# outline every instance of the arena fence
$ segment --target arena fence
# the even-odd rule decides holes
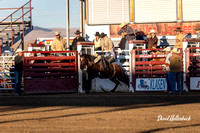
[[[76,51],[25,51],[24,54],[24,93],[50,93],[71,92],[78,92],[78,65],[79,67],[78,60],[78,55]],[[67,56],[69,52],[73,56]]]
[[[163,53],[162,49],[136,49],[132,51],[132,84],[135,91],[162,91],[167,90],[166,74],[166,70],[164,69],[165,63],[166,54]],[[147,54],[142,54],[144,53],[143,51],[147,52]],[[182,52],[180,55],[182,56]]]
[[[187,48],[185,52],[186,54],[186,84],[190,91],[200,91],[200,55],[199,50],[200,52],[200,47],[190,47],[188,48]]]

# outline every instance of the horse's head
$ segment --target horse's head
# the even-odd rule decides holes
[[[88,65],[88,61],[83,55],[80,59],[80,67],[82,71],[85,67],[86,66]]]
[[[90,55],[83,55],[83,57],[82,55],[80,59],[81,61],[80,66],[82,70],[86,67],[85,66],[91,67],[92,65],[93,67],[94,57]]]

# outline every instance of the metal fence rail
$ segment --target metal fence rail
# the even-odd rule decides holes
[[[0,71],[1,69],[0,76],[0,90],[13,90],[14,88],[14,60],[15,56],[0,56]]]

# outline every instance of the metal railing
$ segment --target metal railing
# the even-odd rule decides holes
[[[0,10],[5,10],[18,9],[11,14],[1,21],[0,20],[0,24],[7,23],[5,27],[1,30],[0,29],[0,33],[1,33],[6,30],[6,29],[10,27],[11,31],[11,37],[12,43],[11,41],[11,46],[13,46],[13,40],[14,42],[13,34],[14,36],[13,29],[13,25],[19,22],[20,19],[22,21],[23,31],[22,37],[24,37],[25,31],[25,15],[29,13],[30,23],[31,25],[32,12],[30,11],[34,8],[31,7],[31,0],[28,1],[28,2],[19,8],[0,8]],[[14,17],[14,15],[17,15],[20,11],[21,13],[20,17]]]

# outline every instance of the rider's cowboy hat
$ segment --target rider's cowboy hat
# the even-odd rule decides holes
[[[121,28],[129,24],[126,22],[122,22],[120,25]]]
[[[104,32],[103,31],[100,36],[102,38],[108,34],[104,34]]]
[[[166,47],[163,51],[171,51],[171,48],[170,47]]]
[[[180,32],[184,31],[182,30],[181,27],[177,27],[175,31]]]
[[[151,33],[156,33],[156,31],[152,29],[150,32]]]
[[[17,48],[16,53],[23,52],[22,49],[18,49]]]
[[[83,33],[78,30],[76,30],[75,34],[78,35],[76,34],[80,34]]]
[[[97,32],[96,31],[95,36],[100,36],[100,34],[101,33]]]
[[[181,52],[178,48],[173,48],[172,52],[178,54],[182,53]]]
[[[55,32],[55,36],[61,35],[60,34],[61,32]]]
[[[200,25],[197,25],[195,29],[193,30],[200,30]]]

